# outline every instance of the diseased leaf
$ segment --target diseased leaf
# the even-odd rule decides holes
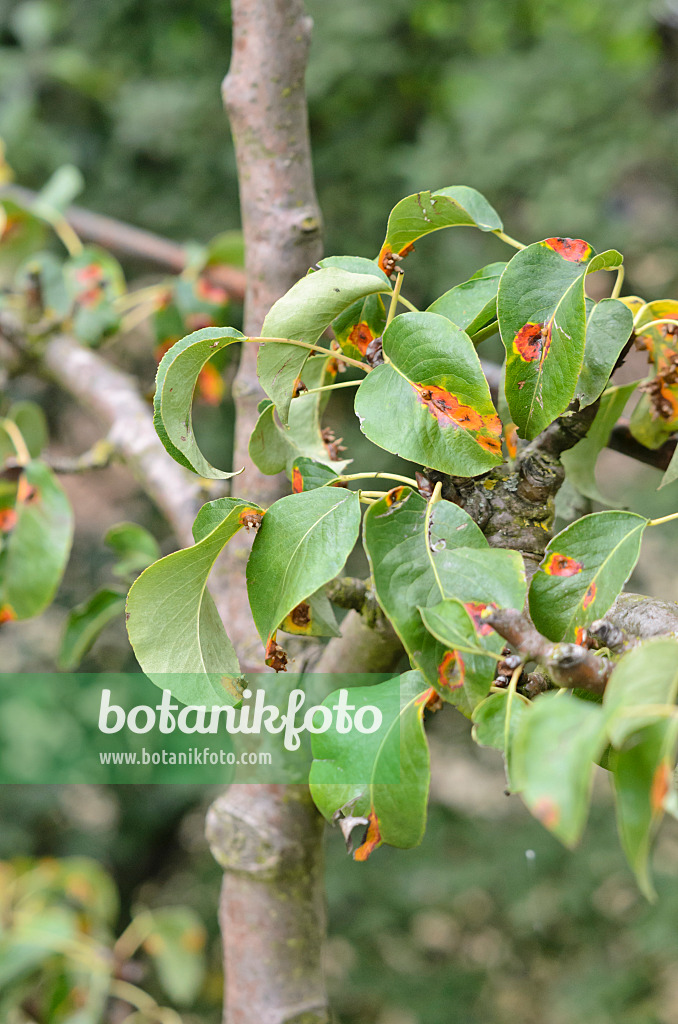
[[[360,299],[341,314],[332,324],[333,331],[343,353],[350,358],[363,359],[371,342],[383,334],[386,321],[386,311],[382,297],[378,295],[372,295]]]
[[[170,554],[146,569],[133,584],[127,599],[127,628],[130,641],[142,671],[161,688],[171,688],[174,697],[186,704],[196,703],[234,705],[241,699],[237,682],[240,672],[236,656],[213,602],[206,589],[207,581],[215,561],[228,541],[253,516],[264,514],[260,506],[234,498],[221,498],[203,507],[194,526],[195,535],[199,538],[193,546]]]
[[[159,559],[161,555],[160,547],[151,533],[143,527],[137,524],[129,522],[124,522],[113,525],[107,532],[103,541],[117,555],[118,559],[112,570],[116,576],[127,576],[132,575],[146,568],[153,562]]]
[[[326,636],[335,637],[341,635],[333,608],[323,589],[320,589],[298,604],[280,623],[279,629],[293,635],[318,636]]]
[[[328,466],[322,463],[306,457],[299,457],[294,460],[291,467],[291,477],[293,493],[298,493],[316,488],[335,484],[338,478],[338,474]]]
[[[201,453],[194,436],[191,410],[194,391],[200,372],[216,352],[245,338],[240,332],[228,327],[212,327],[199,330],[177,342],[165,355],[159,365],[156,380],[156,391],[154,401],[154,426],[167,451],[177,462],[208,479],[228,479],[238,474],[221,471],[210,465]]]
[[[395,318],[383,336],[383,349],[387,362],[376,367],[361,383],[355,399],[355,407],[362,431],[369,439],[383,448],[410,460],[440,471],[457,475],[473,476],[489,470],[501,462],[501,424],[491,399],[488,385],[475,348],[469,337],[444,317],[428,312],[403,314]]]
[[[512,747],[512,769],[514,784],[531,813],[567,846],[573,847],[580,839],[588,813],[595,764],[606,746],[605,715],[600,705],[573,696],[549,692],[538,697],[521,716]]]
[[[357,493],[337,488],[321,488],[284,497],[271,506],[254,541],[247,567],[247,583],[250,603],[256,627],[265,645],[269,644],[283,621],[296,607],[340,572],[357,539],[360,523],[360,507]]]
[[[577,239],[550,238],[519,251],[508,264],[500,281],[497,306],[500,331],[507,353],[505,390],[511,415],[522,437],[532,439],[567,409],[574,396],[582,368],[586,337],[586,312],[584,286],[587,273],[620,265],[623,257],[614,250],[596,256],[588,243]]]
[[[30,454],[33,459],[38,458],[47,444],[49,438],[46,417],[41,407],[34,402],[27,400],[12,403],[5,417],[15,423],[21,434]],[[11,453],[15,455],[13,446],[11,446]]]
[[[113,301],[125,292],[124,275],[118,262],[104,249],[94,246],[88,246],[64,263],[64,271],[66,286],[73,305],[73,328],[79,340],[88,345],[95,346],[105,337],[119,329],[120,317]]]
[[[461,684],[467,697],[468,705],[472,707],[486,695],[496,674],[498,657],[504,645],[503,639],[481,618],[482,606],[475,607],[471,602],[466,606],[456,599],[446,599],[435,605],[419,609],[425,628],[449,651],[454,651],[463,661]]]
[[[204,980],[207,966],[205,952],[207,937],[205,929],[199,917],[189,907],[159,907],[152,912],[152,931],[144,943],[144,950],[152,959],[162,987],[171,1000],[182,1005],[189,1005],[197,998]]]
[[[328,265],[298,281],[270,310],[262,327],[262,337],[288,338],[311,344],[317,344],[324,330],[347,308],[368,295],[390,289],[390,285],[379,269],[372,264],[370,272],[348,271],[336,266]],[[260,348],[257,365],[259,380],[264,390],[276,406],[281,423],[287,425],[295,385],[311,352],[303,347],[270,342]]]
[[[666,800],[673,788],[672,777],[678,744],[678,720],[655,721],[638,732],[629,746],[613,753],[610,762],[614,777],[618,831],[623,849],[641,890],[648,900],[657,899],[649,868],[649,857],[652,843],[664,813]]]
[[[649,520],[630,512],[604,511],[583,517],[566,528],[548,543],[542,563],[532,579],[529,594],[530,613],[537,629],[551,640],[577,641],[578,631],[604,615],[621,591],[637,562],[643,534]]]
[[[15,510],[16,518],[4,542],[0,559],[0,622],[28,619],[40,614],[51,602],[58,587],[70,553],[73,530],[73,513],[67,497],[56,477],[47,466],[38,461],[32,461],[25,466],[19,479]]]
[[[596,463],[599,455],[606,446],[613,428],[621,416],[628,401],[637,386],[637,381],[629,384],[609,388],[602,398],[595,419],[586,436],[571,449],[561,454],[561,461],[566,470],[568,480],[582,495],[602,504],[610,504],[599,490],[595,474]]]
[[[419,609],[439,605],[444,598],[455,599],[464,604],[481,634],[488,627],[479,620],[484,607],[489,604],[506,607],[523,607],[526,586],[522,558],[517,552],[490,548],[483,534],[469,515],[458,506],[443,500],[432,506],[428,531],[426,522],[427,506],[423,499],[408,487],[397,487],[367,510],[364,521],[364,544],[371,568],[378,601],[395,628],[412,662],[443,697],[469,715],[478,701],[488,693],[489,681],[481,692],[468,692],[464,687],[464,655],[444,645],[426,630]]]
[[[428,307],[428,312],[436,313],[444,316],[470,336],[497,318],[497,295],[500,277],[507,264],[503,262],[497,262],[482,268],[467,281],[450,289]]]
[[[606,298],[597,303],[587,299],[586,339],[583,363],[576,386],[574,398],[579,400],[580,408],[588,406],[600,396],[607,385],[618,358],[631,335],[633,328],[633,314],[620,300],[611,298]]]
[[[381,711],[381,725],[376,731],[366,734],[354,729],[342,732],[335,728],[312,736],[313,761],[310,774],[310,787],[313,800],[328,821],[335,821],[338,812],[368,821],[363,842],[355,849],[354,858],[362,862],[382,843],[404,848],[418,846],[424,834],[430,774],[429,753],[423,727],[423,716],[428,690],[419,672],[408,672],[402,676],[377,685],[348,689],[348,705],[357,710],[371,705]],[[322,704],[332,709],[337,703],[340,693],[333,692]],[[372,717],[366,713],[364,720],[367,726],[372,724]]]
[[[674,706],[678,692],[678,641],[668,638],[661,638],[647,641],[623,656],[615,667],[606,687],[603,704],[608,720],[608,731],[611,743],[620,748],[635,732],[657,721],[657,707]]]
[[[389,217],[386,236],[379,255],[379,266],[390,276],[399,259],[407,255],[416,240],[432,232],[446,227],[471,226],[486,232],[501,230],[503,225],[499,215],[481,194],[474,189],[466,186],[451,186],[434,192],[422,191],[402,199],[393,209]]]
[[[85,601],[74,607],[69,613],[60,646],[57,662],[60,669],[64,671],[75,671],[106,625],[124,614],[126,597],[124,593],[107,588],[102,588]]]
[[[643,393],[631,417],[630,428],[632,435],[647,448],[656,449],[678,428],[678,382],[675,377],[678,364],[678,325],[674,323],[658,324],[652,327],[647,326],[653,321],[660,319],[678,320],[678,300],[657,300],[646,305],[638,315],[636,330],[636,347],[645,349],[654,371],[653,379],[641,387]]]

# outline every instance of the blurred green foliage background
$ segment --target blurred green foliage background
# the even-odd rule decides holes
[[[403,194],[463,182],[482,191],[503,215],[510,234],[528,241],[553,234],[587,237],[598,248],[614,246],[626,253],[628,288],[650,298],[672,294],[678,284],[678,7],[673,0],[653,4],[631,0],[306,0],[316,25],[307,82],[318,191],[326,222],[326,250],[373,256],[381,244],[388,210]],[[537,1024],[675,1024],[678,999],[678,936],[676,932],[678,837],[669,827],[659,849],[660,903],[649,909],[635,890],[618,851],[608,800],[601,796],[584,846],[575,856],[562,850],[513,800],[503,809],[501,766],[469,747],[468,726],[448,713],[434,729],[445,785],[438,788],[424,845],[407,854],[386,849],[360,867],[347,859],[335,834],[328,845],[330,932],[328,975],[335,1005],[343,1024]],[[0,133],[18,182],[38,189],[58,166],[73,162],[86,176],[81,204],[175,238],[202,240],[239,224],[235,162],[218,90],[230,57],[229,3],[206,0],[0,0]],[[135,905],[190,904],[210,931],[210,976],[189,1023],[217,1024],[220,986],[215,910],[220,877],[201,836],[208,791],[187,788],[19,789],[0,790],[0,858],[86,854],[112,871],[121,894],[121,928]],[[136,518],[155,528],[167,547],[165,529],[115,471],[97,499],[86,482],[72,484],[82,534],[53,619],[25,628],[4,667],[48,668],[65,607],[85,598],[106,570],[100,537],[115,519]],[[408,260],[408,295],[423,304],[506,251],[496,239],[473,233],[444,232],[421,242],[421,258]],[[131,662],[122,627],[109,631],[86,667],[128,668]],[[52,417],[63,438],[84,436],[60,397],[50,391]],[[225,428],[223,410],[207,409],[202,429],[216,438]]]

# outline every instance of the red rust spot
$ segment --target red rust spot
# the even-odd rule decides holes
[[[653,776],[650,795],[651,806],[653,813],[658,814],[663,808],[665,799],[669,792],[670,774],[669,765],[664,760],[657,768]]]
[[[434,687],[430,687],[421,694],[415,700],[416,707],[433,711],[438,711],[443,707],[443,703],[437,691]]]
[[[212,363],[207,363],[200,372],[198,378],[198,388],[199,396],[208,404],[214,406],[218,406],[224,395],[225,387],[223,379],[216,367]]]
[[[571,262],[579,263],[588,261],[592,253],[591,247],[585,240],[557,237],[552,237],[544,241],[543,244],[554,251],[564,259]]]
[[[545,359],[550,348],[551,338],[551,328],[549,324],[533,322],[528,322],[517,333],[513,342],[513,349],[524,362],[533,362]]]
[[[293,384],[292,395],[293,398],[296,398],[304,393],[308,390],[307,386],[304,384],[300,377],[297,377]]]
[[[98,265],[93,263],[75,270],[74,275],[77,285],[82,286],[82,290],[78,292],[77,300],[80,305],[84,307],[93,307],[99,304],[103,296],[103,275],[102,268]]]
[[[369,345],[375,336],[366,322],[360,322],[353,327],[347,339],[364,355]]]
[[[206,277],[200,277],[196,284],[196,293],[200,299],[217,306],[222,306],[227,304],[229,296],[227,290],[221,285],[217,284]]]
[[[378,265],[384,272],[389,277],[393,275],[399,262],[414,250],[414,245],[411,243],[402,248],[398,253],[393,252],[389,243],[384,243],[378,259]]]
[[[10,605],[6,604],[0,607],[0,625],[17,619],[17,616],[13,608]]]
[[[463,685],[465,676],[465,666],[460,654],[456,651],[447,651],[444,656],[438,668],[438,683],[440,688],[450,690],[457,689]]]
[[[373,852],[381,845],[382,841],[380,833],[378,818],[373,807],[368,818],[368,827],[362,844],[358,847],[354,853],[354,860],[362,862],[366,861]]]
[[[560,819],[560,810],[557,804],[550,798],[545,796],[539,799],[535,804],[532,809],[534,816],[548,829],[554,828],[558,823]]]
[[[585,627],[576,627],[575,634],[575,643],[582,646],[586,643],[587,637],[587,631]]]
[[[563,577],[569,577],[577,574],[581,572],[583,568],[583,564],[568,556],[554,552],[549,555],[549,556],[543,567],[543,571],[548,575]]]
[[[325,372],[333,378],[337,376],[340,368],[339,360],[336,358],[330,358],[326,365]],[[342,366],[346,366],[343,363]]]
[[[498,606],[494,603],[487,604],[479,602],[469,602],[464,604],[464,607],[474,624],[477,633],[481,636],[486,636],[493,632],[492,628],[483,618],[483,614],[490,610],[495,610]]]
[[[262,511],[247,507],[240,512],[239,517],[239,523],[247,530],[253,529],[257,531],[262,522],[264,513]]]
[[[479,431],[484,425],[483,418],[475,409],[459,402],[457,398],[439,386],[419,384],[412,384],[419,399],[437,419],[441,426],[457,425],[472,431]]]
[[[15,527],[17,520],[17,514],[14,508],[5,508],[0,511],[0,532],[4,533],[8,533]]]
[[[504,433],[504,438],[508,455],[510,459],[514,460],[516,457],[518,449],[518,441],[517,428],[515,424],[510,423],[506,425]]]
[[[585,610],[592,604],[595,599],[597,591],[597,586],[593,581],[588,588],[586,592],[582,601],[582,608]]]
[[[19,480],[17,492],[17,504],[28,504],[35,503],[39,498],[39,492],[37,488],[29,483],[23,474]]]
[[[292,473],[292,487],[293,493],[301,493],[303,490],[303,477],[301,472],[297,466],[294,466]]]
[[[497,455],[501,455],[501,443],[498,439],[478,436],[475,439],[480,446],[491,453]]]

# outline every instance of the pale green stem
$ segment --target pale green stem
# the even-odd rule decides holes
[[[0,419],[0,427],[5,430],[16,452],[18,464],[24,466],[31,461],[31,456],[22,434],[16,424],[8,418]]]
[[[655,327],[662,324],[671,324],[678,327],[678,320],[673,318],[661,318],[638,327],[638,332],[645,332],[651,328]]]
[[[317,345],[303,342],[298,340],[276,337],[244,337],[242,341],[253,343],[275,343],[286,344],[299,347],[331,357],[364,370],[369,373],[372,368],[367,364],[346,356],[341,351],[332,351]]]
[[[404,272],[398,268],[396,270],[396,282],[392,293],[390,305],[386,321],[385,330],[390,325],[395,316],[397,306],[404,276]]]
[[[401,295],[398,296],[398,301],[407,308],[411,311],[416,312],[421,311],[413,303]],[[392,296],[394,292],[388,291],[384,291],[377,294]]]
[[[670,521],[678,519],[678,512],[656,519],[650,520],[648,525],[653,526],[659,525]]]
[[[623,283],[625,274],[625,269],[623,265],[620,265],[617,269],[617,277],[611,294],[611,298],[616,299],[619,297]]]
[[[302,397],[307,394],[311,394],[328,391],[332,391],[348,387],[358,387],[363,382],[360,380],[356,380],[354,381],[350,381],[340,382],[315,388],[308,389],[304,391],[300,391],[295,397],[297,398]]]
[[[374,498],[379,500],[385,496],[389,492],[381,491],[364,490],[360,489],[358,493],[362,497]]]
[[[123,311],[138,305],[140,303],[152,298],[157,299],[167,292],[168,284],[156,284],[126,293],[116,298],[113,303],[114,307],[118,310]]]
[[[499,230],[491,232],[500,239],[518,250],[524,250],[527,246],[521,243],[514,239],[510,236]]]
[[[514,698],[516,693],[517,683],[522,673],[523,667],[522,662],[513,672],[507,691],[507,699],[505,715],[504,732],[504,752],[508,770],[509,752],[510,730],[511,715]]]
[[[347,475],[342,473],[337,479],[343,482],[349,482],[354,480],[367,479],[383,479],[392,480],[406,484],[418,490],[418,485],[416,480],[405,476],[383,472],[362,472],[360,473]]]

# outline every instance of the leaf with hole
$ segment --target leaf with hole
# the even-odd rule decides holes
[[[354,859],[364,862],[381,843],[407,849],[419,844],[424,835],[430,775],[429,752],[423,726],[423,716],[427,695],[426,685],[419,672],[409,672],[401,676],[376,685],[352,688],[330,694],[322,704],[330,710],[337,706],[341,693],[347,694],[347,703],[354,717],[364,709],[377,708],[382,720],[375,731],[364,733],[356,729],[341,731],[335,727],[312,736],[313,761],[310,774],[311,796],[327,821],[335,822],[337,814],[365,819],[364,836],[354,853]],[[362,718],[366,726],[373,725],[374,713],[366,710]]]
[[[296,607],[337,575],[343,567],[357,540],[360,523],[360,506],[357,494],[341,488],[320,488],[283,497],[269,508],[253,544],[247,567],[247,586],[254,621],[263,642],[267,645],[283,621]]]
[[[508,264],[500,281],[497,306],[500,331],[507,353],[505,391],[512,418],[524,438],[532,439],[565,411],[574,397],[582,369],[586,340],[585,277],[592,271],[620,266],[623,257],[614,250],[595,255],[588,243],[580,239],[550,238],[529,246],[515,255]]]
[[[603,511],[583,517],[566,528],[548,543],[542,563],[532,579],[529,594],[530,614],[538,630],[553,641],[577,641],[578,631],[604,615],[622,590],[638,560],[643,533],[649,521],[633,513],[617,511]]]
[[[501,462],[501,423],[491,399],[489,388],[476,351],[469,337],[443,316],[426,312],[404,314],[396,317],[383,336],[383,349],[386,362],[376,367],[360,384],[355,401],[355,409],[363,433],[377,445],[404,458],[439,471],[456,475],[473,476],[487,471]]]
[[[392,210],[389,217],[386,236],[379,255],[379,266],[390,275],[400,260],[410,252],[416,240],[430,233],[447,227],[470,226],[485,232],[502,230],[503,224],[498,214],[483,196],[474,189],[466,186],[450,186],[433,192],[422,191],[402,199]]]

